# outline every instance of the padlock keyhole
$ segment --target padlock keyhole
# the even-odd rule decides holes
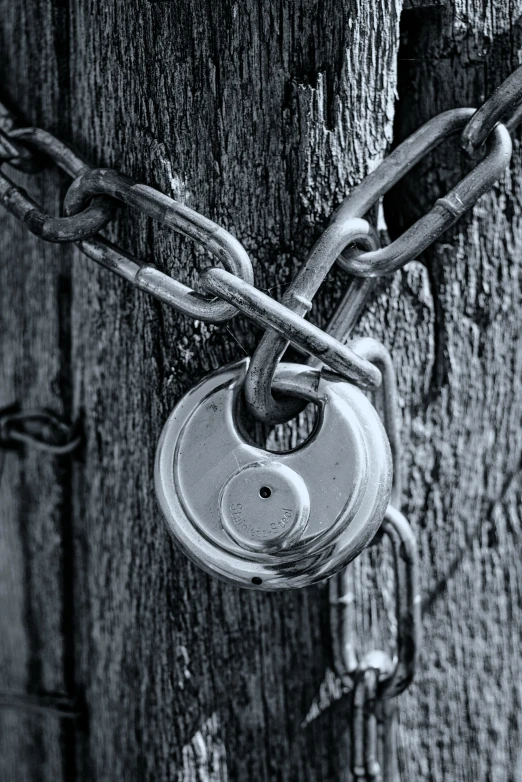
[[[262,486],[259,491],[259,494],[262,499],[267,499],[271,496],[272,492],[270,488],[266,486]]]

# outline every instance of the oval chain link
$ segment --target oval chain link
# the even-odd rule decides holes
[[[73,215],[80,212],[92,196],[103,193],[119,200],[202,245],[220,261],[230,273],[252,286],[254,281],[252,264],[245,250],[235,237],[214,222],[153,188],[136,182],[127,176],[109,169],[90,169],[79,175],[66,193],[64,205],[66,214]],[[80,242],[80,249],[89,257],[132,282],[135,286],[168,303],[184,314],[202,320],[214,322],[227,320],[237,315],[237,308],[223,300],[210,300],[153,267],[122,253],[112,244],[100,238]]]
[[[461,146],[470,156],[481,147],[493,130],[496,124],[510,114],[505,124],[511,133],[522,119],[520,113],[522,98],[522,66],[520,66],[500,85],[475,113],[466,126],[461,136]]]
[[[93,235],[109,223],[115,212],[115,203],[110,199],[97,197],[80,213],[72,217],[54,217],[47,214],[34,202],[22,188],[15,184],[0,170],[0,203],[19,220],[25,224],[30,231],[46,241],[62,243],[75,241],[83,237]],[[30,147],[44,153],[63,171],[74,179],[87,168],[86,163],[74,151],[51,134],[38,128],[26,128],[11,131],[8,136],[9,140],[21,141]]]
[[[271,386],[274,372],[289,339],[356,382],[373,387],[379,384],[380,372],[345,346],[336,344],[303,319],[319,286],[337,258],[344,269],[361,276],[352,283],[342,303],[345,339],[356,321],[373,286],[373,277],[401,267],[432,243],[494,183],[510,160],[511,144],[507,129],[495,123],[511,112],[507,125],[511,132],[522,117],[522,68],[518,68],[476,112],[471,109],[454,109],[432,119],[398,147],[343,202],[284,297],[282,305],[272,300],[268,307],[265,294],[253,287],[252,265],[244,248],[231,234],[182,204],[117,172],[89,169],[80,157],[51,134],[37,128],[15,128],[15,117],[0,103],[0,161],[31,172],[42,164],[32,150],[43,153],[74,179],[66,200],[66,216],[49,216],[0,170],[0,202],[33,232],[50,242],[78,241],[83,252],[112,271],[189,316],[210,321],[226,320],[240,309],[265,328],[270,327],[257,348],[245,384],[245,397],[254,416],[268,423],[284,422],[302,409],[303,400],[272,397]],[[374,232],[367,227],[356,240],[364,251],[353,248],[353,218],[360,218],[423,157],[446,138],[462,130],[462,146],[472,152],[489,137],[487,156],[444,198],[438,200],[433,209],[387,248],[377,249]],[[229,271],[209,270],[202,275],[203,288],[221,297],[212,301],[148,264],[143,263],[95,234],[114,216],[114,199],[119,199],[166,224],[206,247]]]
[[[378,245],[378,240],[375,232],[367,222],[356,217],[344,220],[333,221],[320,236],[306,261],[283,296],[282,304],[303,317],[309,310],[315,293],[343,250],[357,244],[371,248]],[[303,401],[293,398],[275,399],[272,394],[272,382],[278,364],[288,346],[288,339],[271,330],[264,334],[257,347],[248,370],[244,386],[244,393],[247,406],[253,415],[266,423],[282,423],[294,417],[303,409]]]

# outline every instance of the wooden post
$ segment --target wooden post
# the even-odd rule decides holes
[[[0,273],[0,404],[45,405],[83,422],[86,443],[78,457],[58,459],[29,451],[7,455],[0,493],[0,777],[10,780],[112,782],[116,779],[194,782],[349,780],[349,698],[338,700],[323,711],[316,704],[334,699],[326,585],[287,594],[260,594],[233,589],[207,577],[172,546],[153,495],[152,472],[157,437],[172,406],[205,372],[252,352],[260,334],[243,318],[215,326],[189,320],[140,294],[69,247],[50,246],[31,237],[11,216],[2,215]],[[400,2],[283,0],[276,2],[206,2],[0,0],[1,97],[28,120],[75,144],[93,165],[117,168],[197,209],[237,235],[255,262],[256,285],[276,295],[288,283],[343,196],[382,158],[393,139],[394,101],[399,88],[397,139],[443,108],[478,103],[516,64],[519,31],[511,2],[497,0],[484,29],[479,20],[484,6],[473,0],[473,19],[458,8],[408,10],[403,17],[404,41],[399,55]],[[519,716],[520,564],[516,555],[517,497],[510,476],[517,473],[522,441],[519,343],[521,300],[517,258],[518,184],[514,174],[426,257],[381,284],[358,329],[391,347],[401,383],[407,509],[419,538],[426,609],[426,646],[416,687],[401,699],[400,750],[405,780],[516,779]],[[106,234],[130,251],[192,286],[205,257],[193,244],[124,208]],[[417,172],[385,208],[392,234],[459,177],[459,157],[444,150],[419,176]],[[77,698],[84,717],[76,722],[5,706],[11,694],[66,692]],[[56,212],[68,184],[57,173],[19,178],[36,199]],[[323,327],[348,280],[337,272],[323,288],[311,317]],[[368,579],[368,557],[358,567]]]

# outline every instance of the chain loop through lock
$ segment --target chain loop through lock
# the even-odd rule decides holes
[[[511,142],[507,129],[495,128],[495,135],[489,155],[443,199],[439,200],[433,209],[393,243],[383,249],[371,248],[361,254],[360,250],[341,248],[335,258],[344,269],[352,273],[376,276],[399,268],[428,247],[496,181],[508,163],[511,155]],[[303,268],[307,268],[315,256],[335,251],[329,242],[329,235],[341,232],[350,219],[362,217],[387,192],[424,157],[446,139],[462,130],[474,114],[474,109],[456,109],[442,113],[425,124],[391,153],[345,200],[335,213],[330,224],[317,242]],[[296,415],[302,408],[296,401],[275,400],[271,392],[271,382],[275,367],[286,347],[268,331],[256,350],[245,384],[245,396],[252,414],[266,423],[281,423]],[[355,281],[350,288],[350,296],[344,304],[345,313],[354,325],[373,283]]]

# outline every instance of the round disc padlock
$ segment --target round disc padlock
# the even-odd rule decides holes
[[[304,394],[319,406],[318,422],[309,438],[292,451],[272,453],[252,443],[241,424],[241,391],[248,365],[247,359],[207,376],[179,402],[165,424],[157,450],[155,472],[156,493],[169,530],[186,555],[206,571],[238,586],[268,590],[302,587],[328,578],[357,556],[371,540],[381,524],[390,498],[392,474],[391,455],[385,431],[376,410],[360,389],[332,374],[322,374],[315,390]],[[295,378],[295,388],[299,388],[299,373],[310,373],[310,367],[282,363],[274,380],[275,389],[287,377]]]

